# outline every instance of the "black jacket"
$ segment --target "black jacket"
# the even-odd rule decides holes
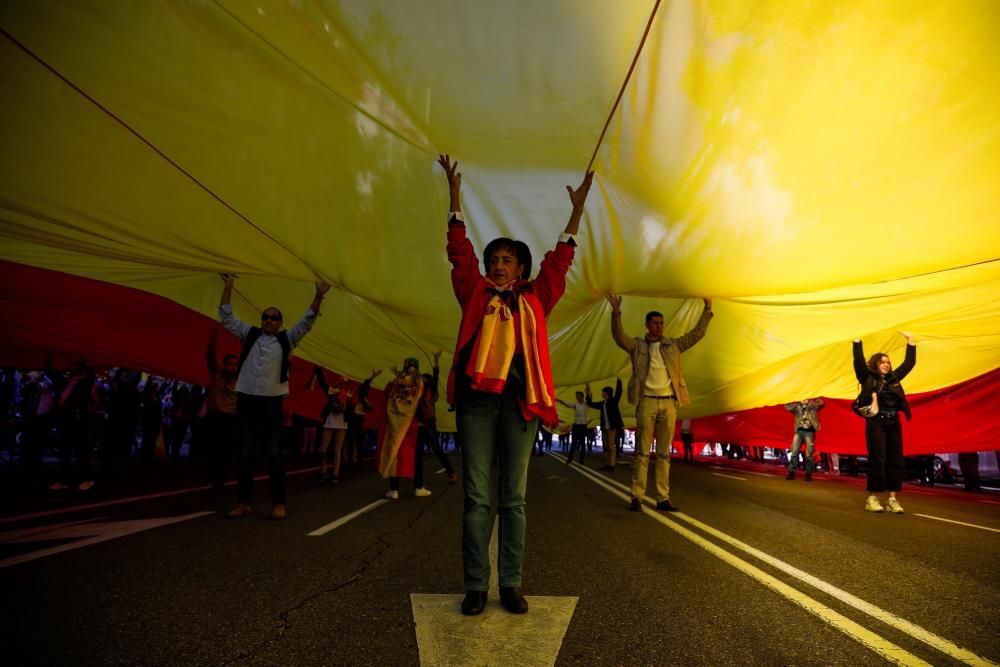
[[[916,346],[907,344],[904,362],[898,368],[894,368],[887,376],[883,377],[869,368],[863,352],[861,341],[854,341],[853,346],[853,360],[856,377],[861,386],[859,396],[869,396],[873,393],[888,391],[899,397],[902,410],[909,421],[911,413],[901,382],[913,369],[916,361]]]
[[[622,394],[622,384],[621,379],[617,379],[616,388],[614,394],[611,398],[598,401],[592,401],[590,394],[587,395],[586,400],[588,406],[601,411],[601,428],[604,430],[624,428],[624,423],[620,411],[619,404]],[[607,423],[605,423],[605,413],[606,411]]]

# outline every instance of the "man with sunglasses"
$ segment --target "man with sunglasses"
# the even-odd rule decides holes
[[[227,515],[233,519],[250,515],[255,451],[258,447],[264,451],[269,474],[273,507],[269,516],[274,519],[285,519],[285,475],[281,454],[282,403],[288,392],[288,378],[291,362],[291,351],[311,329],[319,312],[322,300],[331,286],[324,282],[316,282],[314,299],[303,318],[290,329],[282,329],[283,318],[280,311],[273,306],[263,309],[259,328],[250,325],[233,316],[231,296],[235,275],[221,274],[224,284],[219,310],[221,321],[225,328],[239,337],[243,345],[237,371],[237,413],[240,435],[238,505]]]

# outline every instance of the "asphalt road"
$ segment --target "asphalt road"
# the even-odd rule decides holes
[[[907,486],[900,496],[906,515],[864,513],[863,479],[816,475],[813,482],[786,481],[778,468],[708,460],[672,466],[672,499],[681,513],[628,512],[625,496],[631,468],[622,465],[612,476],[592,470],[602,463],[594,455],[585,470],[550,456],[531,460],[524,590],[528,596],[572,596],[578,599],[554,662],[558,665],[780,665],[977,664],[1000,663],[1000,496]],[[421,661],[410,594],[462,593],[460,541],[461,485],[448,485],[431,457],[426,458],[430,498],[415,498],[405,483],[401,500],[383,503],[318,537],[308,534],[379,500],[387,485],[372,472],[358,472],[334,486],[316,484],[313,473],[289,476],[288,519],[269,521],[267,482],[256,484],[255,515],[238,521],[224,518],[236,494],[198,491],[22,519],[0,518],[1,622],[5,664],[277,665],[417,665]],[[481,664],[511,664],[501,649],[484,656]],[[446,621],[464,622],[455,607]],[[66,551],[33,558],[62,545]]]

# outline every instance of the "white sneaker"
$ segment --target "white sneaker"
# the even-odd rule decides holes
[[[865,511],[880,513],[885,511],[883,507],[875,496],[869,496],[865,506]]]
[[[392,500],[399,500],[399,494],[398,490],[390,490],[385,494],[385,498]]]
[[[414,495],[417,497],[424,497],[432,495],[431,491],[423,487],[414,489]]]
[[[904,513],[904,510],[895,498],[889,498],[886,504],[886,506],[889,512],[894,513],[900,514]]]

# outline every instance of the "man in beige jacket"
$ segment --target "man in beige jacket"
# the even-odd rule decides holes
[[[641,499],[646,489],[650,451],[654,433],[658,444],[655,474],[658,510],[673,511],[679,509],[669,501],[669,474],[670,458],[677,408],[691,403],[681,369],[680,354],[703,338],[713,315],[711,299],[704,299],[704,311],[693,329],[679,338],[667,338],[663,337],[664,321],[663,314],[653,310],[645,316],[647,334],[642,338],[626,336],[621,321],[621,295],[609,294],[607,298],[612,307],[612,334],[617,344],[630,355],[633,372],[628,385],[628,399],[636,408],[636,453],[633,467],[630,510],[641,511]]]

